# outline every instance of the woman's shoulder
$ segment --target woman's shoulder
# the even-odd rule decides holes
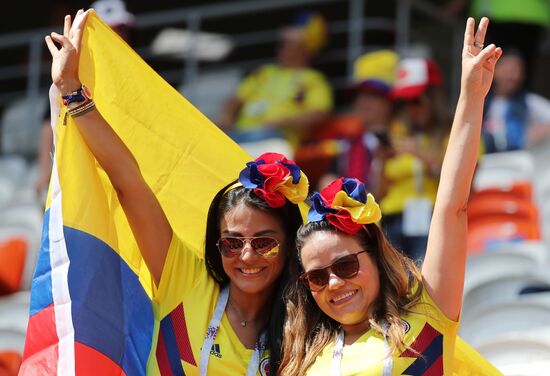
[[[446,332],[453,333],[458,326],[459,322],[448,319],[444,313],[440,309],[434,301],[425,287],[419,283],[412,286],[410,294],[412,296],[419,293],[418,298],[415,304],[411,309],[411,312],[404,315],[402,317],[409,329],[412,327],[423,327],[427,324],[444,335]]]

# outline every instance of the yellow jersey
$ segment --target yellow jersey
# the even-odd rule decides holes
[[[313,110],[330,111],[333,105],[332,92],[330,87],[323,74],[313,69],[307,68],[294,69],[273,64],[264,66],[246,77],[237,90],[237,97],[243,102],[243,106],[238,116],[235,127],[239,131],[247,131],[262,127],[269,122],[296,116]],[[287,135],[293,141],[301,136],[299,132],[288,130]]]
[[[341,376],[348,376],[415,375],[435,376],[452,375],[455,345],[459,323],[448,319],[439,309],[424,288],[421,296],[421,300],[415,308],[415,313],[404,315],[402,318],[406,326],[405,343],[411,347],[398,355],[387,357],[388,346],[382,334],[372,329],[368,331],[353,344],[344,346],[341,361]],[[323,350],[307,373],[308,376],[330,375],[333,359],[334,341]]]
[[[403,153],[395,156],[387,160],[383,168],[383,174],[388,179],[389,185],[387,193],[380,201],[380,206],[383,214],[386,215],[402,213],[408,200],[418,198],[428,199],[434,205],[438,186],[438,177],[433,175],[433,173],[427,170],[427,166],[417,157],[410,153]],[[433,143],[438,141],[425,134],[419,136],[417,140],[420,148],[426,150],[432,147]],[[443,153],[444,146],[442,142],[441,148]]]
[[[153,292],[154,309],[156,318],[152,354],[149,359],[147,375],[172,375],[183,374],[187,376],[199,375],[199,360],[204,339],[220,293],[220,285],[209,276],[204,261],[186,244],[174,234],[169,248],[159,286]],[[225,313],[224,313],[210,353],[207,371],[208,375],[244,376],[254,350],[245,348],[235,333]],[[269,371],[269,353],[265,350],[260,359],[259,369],[255,375],[266,376]]]

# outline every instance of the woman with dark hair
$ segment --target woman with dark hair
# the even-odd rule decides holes
[[[91,152],[109,177],[130,225],[142,256],[153,278],[153,307],[161,321],[155,328],[155,353],[148,363],[148,373],[158,374],[265,375],[270,369],[276,372],[279,358],[284,313],[282,291],[288,279],[288,261],[294,252],[295,233],[303,221],[297,204],[306,198],[309,182],[297,165],[280,154],[266,153],[248,164],[240,173],[239,179],[223,188],[213,199],[208,213],[204,261],[192,248],[176,235],[155,195],[144,179],[134,157],[96,107],[89,91],[79,80],[79,54],[86,14],[81,11],[76,15],[84,18],[71,29],[71,16],[65,16],[64,35],[53,33],[45,39],[52,56],[52,80],[62,94],[63,102]]]
[[[372,195],[367,193],[363,184],[356,179],[342,178],[336,180],[319,193],[313,195],[308,224],[300,228],[297,239],[298,256],[287,296],[287,319],[284,330],[283,355],[278,374],[285,375],[449,375],[453,374],[456,335],[461,308],[465,269],[467,221],[466,208],[479,145],[484,99],[491,85],[495,65],[503,51],[494,45],[482,48],[489,19],[483,18],[475,34],[473,18],[467,22],[462,59],[463,70],[461,92],[441,173],[441,179],[430,229],[426,257],[420,270],[411,259],[400,254],[389,242],[376,224],[381,218],[381,212]]]

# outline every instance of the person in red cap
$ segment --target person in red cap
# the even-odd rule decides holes
[[[449,121],[447,108],[442,91],[443,78],[440,69],[433,60],[424,58],[406,58],[401,61],[397,73],[397,77],[393,92],[393,99],[401,109],[402,122],[390,129],[391,151],[382,155],[378,190],[376,192],[381,199],[380,205],[384,216],[384,226],[391,241],[396,247],[414,260],[422,260],[424,255],[432,209],[436,194],[440,169],[444,152],[443,147]]]

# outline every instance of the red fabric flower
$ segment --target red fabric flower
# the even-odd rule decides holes
[[[274,163],[270,163],[268,164],[258,165],[258,171],[263,175],[264,179],[264,189],[272,191],[286,179],[290,174],[290,172],[288,168],[282,164]]]
[[[276,153],[272,153],[268,152],[263,154],[258,157],[255,161],[258,161],[263,160],[265,164],[272,164],[278,162],[288,163],[291,164],[295,164],[295,162],[291,160],[289,160],[282,154]]]
[[[342,177],[333,181],[323,189],[320,193],[322,197],[328,206],[330,207],[335,196],[338,192],[342,190],[342,185],[344,177],[343,179]]]
[[[327,213],[325,219],[339,229],[351,235],[355,234],[360,230],[363,225],[355,222],[348,211],[344,210],[341,210],[336,213]]]
[[[258,188],[256,188],[252,191],[258,196],[268,203],[272,208],[277,208],[281,207],[285,205],[286,199],[284,195],[278,191],[274,192]]]
[[[308,187],[308,182],[307,178],[295,163],[294,161],[289,160],[281,154],[275,153],[265,153],[252,162],[248,162],[246,168],[242,170],[239,176],[239,180],[245,188],[251,189],[273,208],[282,207],[287,200],[295,204],[302,202],[307,197]]]

